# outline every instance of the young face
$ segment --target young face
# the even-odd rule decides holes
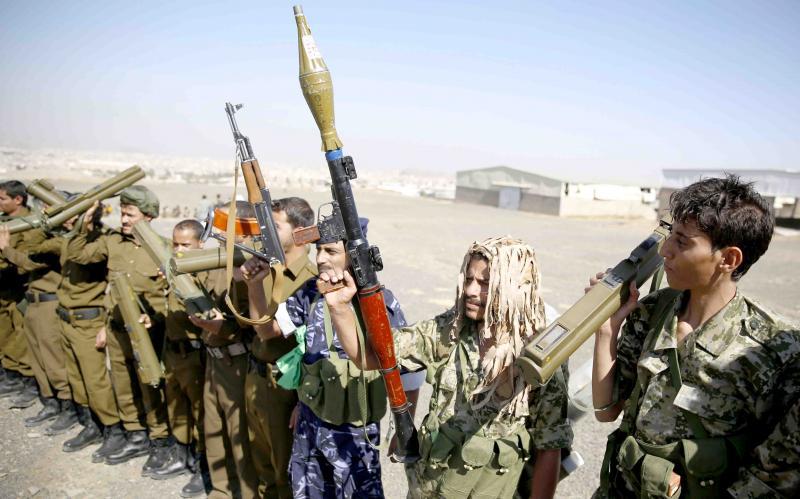
[[[1,212],[7,215],[15,215],[22,205],[22,196],[10,197],[5,190],[0,190],[0,212]]]
[[[137,206],[124,204],[120,205],[121,215],[121,232],[126,235],[132,235],[133,225],[141,220],[145,220],[149,221],[153,219],[150,216],[143,214]]]
[[[477,321],[481,321],[484,319],[490,278],[488,261],[481,257],[473,256],[468,265],[465,277],[464,288],[465,313],[468,318]]]
[[[287,214],[283,211],[273,211],[272,215],[281,244],[284,253],[289,253],[295,246],[292,234],[294,228],[288,219]]]
[[[664,269],[670,287],[677,290],[704,289],[714,283],[720,276],[720,267],[725,257],[723,250],[714,249],[710,238],[698,229],[695,222],[688,220],[684,223],[674,223],[669,237],[664,243],[660,251],[664,259]]]
[[[316,261],[319,272],[342,272],[347,268],[348,262],[348,257],[343,242],[339,242],[324,244],[318,246],[317,250]]]
[[[175,229],[173,232],[172,241],[173,253],[182,252],[199,249],[202,247],[202,243],[195,235],[194,231],[185,229]]]

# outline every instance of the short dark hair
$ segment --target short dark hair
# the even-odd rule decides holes
[[[198,221],[194,219],[184,219],[176,224],[173,229],[173,231],[180,231],[187,230],[192,232],[195,239],[199,240],[202,236],[204,229],[203,225]]]
[[[733,246],[740,248],[743,254],[743,262],[732,274],[732,279],[736,282],[765,253],[770,243],[774,228],[774,214],[771,206],[754,188],[752,183],[744,182],[736,175],[726,174],[725,178],[709,178],[701,180],[671,194],[670,199],[670,211],[675,222],[684,223],[688,221],[695,222],[699,230],[708,236],[715,249]]]
[[[276,212],[281,211],[285,213],[289,222],[293,228],[309,227],[315,224],[315,213],[306,200],[298,197],[286,197],[272,201],[272,211]]]
[[[0,182],[0,189],[6,192],[9,197],[14,198],[18,196],[22,197],[23,202],[22,203],[23,206],[27,206],[28,194],[25,185],[21,182],[17,180],[10,180],[6,181]]]

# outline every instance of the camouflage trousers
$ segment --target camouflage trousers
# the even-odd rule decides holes
[[[371,446],[365,439],[364,428],[345,425],[331,425],[319,419],[308,407],[301,403],[299,416],[295,432],[289,469],[294,498],[383,498],[379,451]],[[371,423],[366,426],[369,440],[377,444],[381,435],[378,423]]]

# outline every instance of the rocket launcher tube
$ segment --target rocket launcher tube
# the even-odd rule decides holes
[[[658,252],[669,234],[671,226],[671,217],[661,218],[658,226],[649,237],[639,244],[628,257],[620,262],[596,285],[561,316],[524,348],[516,364],[522,371],[526,381],[534,385],[542,384],[549,380],[558,368],[628,299],[630,282],[634,280],[638,288],[659,269],[663,261]]]
[[[95,201],[99,201],[114,196],[127,187],[144,178],[145,174],[141,167],[135,166],[120,173],[67,202],[51,206],[45,210],[42,216],[34,216],[17,218],[5,223],[11,233],[22,232],[31,229],[41,227],[51,230],[60,226],[67,220],[88,210]]]
[[[129,335],[137,368],[137,373],[142,383],[157,387],[165,374],[153,347],[149,333],[143,324],[138,321],[142,312],[138,303],[138,299],[126,274],[118,273],[111,278],[111,286],[112,296],[116,301],[125,324],[125,329]]]
[[[336,133],[333,102],[333,89],[329,71],[317,49],[301,7],[295,5],[294,10],[297,25],[300,57],[300,80],[302,92],[319,128],[332,182],[332,194],[340,210],[345,230],[345,246],[350,258],[350,269],[358,289],[358,307],[361,311],[360,317],[367,338],[378,359],[394,419],[398,440],[396,458],[403,463],[415,462],[420,458],[417,432],[409,411],[410,406],[401,383],[390,326],[381,285],[376,274],[383,267],[378,247],[370,246],[362,231],[350,182],[357,177],[352,157],[344,157],[341,150],[342,144]]]
[[[54,186],[48,181],[44,179],[38,179],[28,185],[26,190],[31,195],[39,199],[50,207],[56,206],[62,204],[66,201],[66,197],[56,190]]]
[[[219,247],[187,252],[178,252],[170,259],[169,264],[171,273],[177,275],[194,273],[226,267],[226,249],[223,247]],[[245,262],[245,257],[243,252],[237,250],[234,253],[234,258],[233,265],[239,267]]]
[[[142,220],[133,225],[133,233],[153,261],[167,278],[172,290],[183,303],[189,314],[208,319],[212,318],[212,311],[215,307],[212,301],[197,285],[192,277],[188,274],[174,275],[170,272],[169,265],[172,255],[172,251],[147,221]]]

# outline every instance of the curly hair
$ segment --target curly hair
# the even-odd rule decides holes
[[[728,174],[723,178],[710,178],[701,180],[671,194],[670,199],[670,210],[674,221],[682,223],[694,222],[699,230],[709,237],[715,250],[733,246],[740,248],[743,254],[742,264],[732,273],[732,279],[736,282],[766,252],[773,234],[775,221],[772,207],[754,188],[752,183],[744,182],[736,175]]]

